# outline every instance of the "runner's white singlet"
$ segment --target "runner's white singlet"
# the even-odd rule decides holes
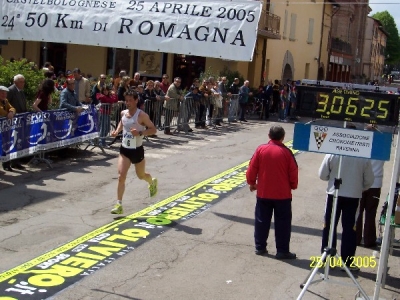
[[[144,131],[146,128],[142,125],[138,123],[138,117],[141,111],[140,109],[137,109],[136,113],[131,117],[130,118],[126,116],[128,114],[128,110],[123,111],[123,115],[121,119],[123,126],[123,134],[122,145],[124,148],[131,149],[135,149],[138,147],[142,146],[143,142],[143,136],[133,136],[130,131],[131,128],[135,128],[138,132],[140,131]]]

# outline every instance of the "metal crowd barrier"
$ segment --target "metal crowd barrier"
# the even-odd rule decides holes
[[[187,134],[191,129],[190,125],[194,124],[196,128],[204,128],[207,126],[215,126],[225,118],[229,123],[238,121],[239,105],[239,96],[236,94],[217,102],[210,96],[210,100],[198,99],[194,99],[191,97],[186,97],[181,101],[174,99],[169,99],[170,103],[166,105],[164,100],[146,100],[142,108],[148,115],[158,130],[169,130],[173,132],[178,132],[183,131]],[[117,127],[121,117],[121,111],[126,109],[126,105],[122,102],[112,104],[104,103],[98,105],[98,118],[99,138],[93,141],[91,145],[96,146],[102,149],[108,147],[121,138],[119,137],[112,137],[111,134]]]
[[[191,97],[185,97],[181,102],[176,99],[168,99],[169,103],[164,106],[164,101],[156,100],[151,101],[149,100],[145,102],[145,112],[149,114],[151,120],[159,130],[168,130],[177,132],[182,131],[186,132],[190,131],[190,124],[194,124],[196,128],[204,128],[207,126],[215,126],[220,123],[223,119],[227,118],[229,123],[238,121],[239,99],[237,93],[228,98],[222,99],[221,101],[217,100],[212,97],[208,99],[203,98],[195,99]]]

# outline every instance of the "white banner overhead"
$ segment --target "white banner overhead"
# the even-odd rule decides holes
[[[153,51],[212,57],[241,61],[251,61],[257,36],[258,24],[262,7],[262,3],[258,1],[250,1],[236,2],[220,0],[211,2],[186,0],[179,1],[105,0],[1,0],[0,9],[0,40],[20,40],[79,44]]]

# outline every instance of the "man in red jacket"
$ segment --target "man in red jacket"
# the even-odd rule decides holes
[[[257,190],[257,201],[255,209],[255,230],[254,235],[255,239],[256,255],[262,255],[269,252],[266,249],[272,215],[274,212],[275,232],[276,246],[277,250],[276,259],[296,259],[296,254],[289,252],[289,248],[291,232],[292,209],[291,208],[292,195],[291,190],[297,189],[298,183],[298,168],[297,163],[291,151],[282,143],[285,136],[285,131],[281,126],[275,125],[270,128],[269,135],[270,141],[266,144],[259,146],[256,150],[250,162],[246,175],[247,181],[251,191]]]

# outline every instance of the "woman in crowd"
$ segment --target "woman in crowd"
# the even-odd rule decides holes
[[[121,79],[119,87],[117,93],[119,102],[120,101],[125,101],[125,99],[124,95],[128,90],[129,92],[130,84],[129,86],[130,81],[130,77],[129,76],[125,76]]]
[[[51,95],[54,91],[55,84],[53,80],[49,79],[45,79],[42,83],[37,95],[36,99],[32,106],[33,110],[37,112],[45,111],[49,110],[49,105],[53,104],[52,103],[52,99]]]

